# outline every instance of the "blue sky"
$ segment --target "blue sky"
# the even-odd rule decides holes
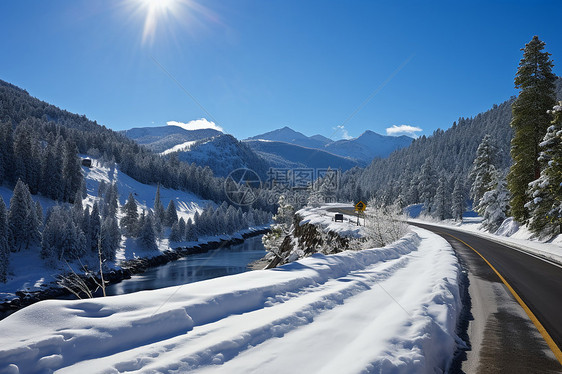
[[[524,45],[536,34],[546,42],[555,64],[554,72],[562,75],[562,41],[559,24],[560,6],[554,1],[406,2],[390,1],[237,0],[225,1],[164,0],[171,6],[165,9],[149,4],[150,0],[41,0],[0,1],[0,78],[28,90],[32,95],[73,112],[83,114],[115,130],[146,126],[165,125],[168,121],[187,122],[205,117],[240,139],[288,125],[308,135],[320,134],[337,139],[345,135],[357,136],[368,129],[384,134],[388,127],[406,125],[420,128],[419,134],[430,134],[437,128],[447,128],[460,116],[472,116],[516,94],[513,79]],[[152,5],[154,16],[144,28]]]

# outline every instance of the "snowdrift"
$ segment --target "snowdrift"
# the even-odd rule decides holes
[[[14,373],[139,372],[197,371],[204,372],[218,369],[230,373],[267,372],[311,372],[334,373],[379,372],[437,372],[446,371],[457,345],[455,329],[461,305],[457,280],[459,271],[455,256],[446,241],[424,230],[416,229],[392,246],[327,256],[319,254],[275,269],[251,272],[158,290],[97,299],[68,301],[62,300],[43,301],[19,311],[0,322],[0,372]]]

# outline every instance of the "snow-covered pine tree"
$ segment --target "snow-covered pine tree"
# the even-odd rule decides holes
[[[164,221],[166,226],[169,227],[173,226],[174,223],[177,223],[178,219],[177,212],[173,199],[171,199],[169,203],[165,213],[165,217]]]
[[[178,222],[179,235],[180,235],[181,240],[183,240],[185,239],[186,231],[186,223],[183,217],[181,217]]]
[[[0,283],[6,282],[7,278],[9,263],[10,250],[8,244],[8,227],[6,207],[3,199],[0,195]]]
[[[494,188],[496,186],[491,182],[496,172],[497,154],[497,149],[492,140],[491,136],[486,134],[478,147],[471,171],[470,172],[469,177],[472,182],[470,193],[474,206],[477,206],[484,193]]]
[[[465,192],[464,179],[460,174],[455,180],[453,192],[452,197],[452,211],[453,217],[457,222],[458,220],[462,221],[462,216],[466,209],[466,201]]]
[[[277,213],[273,218],[275,223],[272,227],[270,232],[266,234],[262,237],[262,241],[266,249],[278,257],[280,258],[279,249],[285,237],[291,233],[294,214],[294,207],[286,201],[286,197],[284,195],[280,195],[278,202],[278,208]]]
[[[33,162],[31,148],[31,136],[26,125],[17,126],[16,130],[14,144],[14,158],[15,164],[13,165],[14,169],[15,177],[27,184],[30,178],[30,173]]]
[[[98,243],[100,235],[101,229],[101,219],[99,211],[99,207],[97,203],[94,203],[90,216],[90,229],[88,230],[90,234],[90,240],[89,240],[91,252],[98,254]]]
[[[423,165],[419,176],[418,183],[418,188],[420,201],[423,203],[427,213],[432,213],[432,207],[434,199],[436,193],[437,183],[438,179],[437,174],[433,167],[431,160],[427,159]]]
[[[496,185],[489,191],[485,192],[476,209],[477,212],[483,217],[482,226],[484,228],[491,232],[495,232],[506,218],[509,210],[509,202],[510,198],[509,191],[507,188],[507,183],[504,176],[496,172],[493,176],[492,185]]]
[[[119,247],[121,236],[119,228],[116,217],[112,216],[108,216],[102,221],[101,232],[101,252],[102,260],[114,260],[115,258],[116,252]]]
[[[119,198],[117,184],[113,183],[108,186],[104,197],[103,202],[102,216],[105,220],[106,217],[115,217],[118,210],[118,196]]]
[[[555,84],[556,76],[552,72],[553,62],[549,59],[550,54],[544,51],[545,43],[536,36],[526,45],[515,79],[515,87],[521,90],[518,97],[512,106],[512,116],[511,125],[514,131],[514,135],[511,145],[511,152],[513,163],[507,177],[508,185],[511,195],[511,213],[518,222],[527,222],[530,214],[524,204],[531,200],[528,190],[528,184],[540,177],[541,166],[538,160],[540,148],[539,144],[544,137],[546,133],[552,118],[548,112],[555,104]]]
[[[186,225],[185,232],[185,240],[188,241],[196,241],[197,239],[197,235],[193,222],[191,218],[188,218]]]
[[[91,239],[92,241],[91,222],[91,215],[89,206],[86,206],[86,208],[84,211],[83,215],[83,219],[81,225],[82,232],[84,233],[85,239],[85,245],[86,251],[91,251],[92,246]]]
[[[562,102],[559,102],[551,112],[555,116],[543,140],[540,144],[542,151],[539,157],[539,161],[544,165],[541,173],[540,178],[530,183],[530,193],[532,200],[526,204],[526,208],[530,211],[529,229],[536,235],[543,236],[551,236],[562,233]]]
[[[178,222],[174,222],[171,228],[169,239],[172,242],[178,242],[182,241],[182,237],[181,236]]]
[[[156,234],[154,226],[154,219],[150,211],[144,218],[144,223],[140,230],[138,241],[143,248],[151,250],[157,250],[158,248],[156,241]]]
[[[125,214],[121,220],[121,227],[123,228],[125,236],[134,237],[138,234],[138,207],[135,199],[132,192],[130,193],[127,200],[125,204],[122,208],[122,212]]]
[[[441,175],[434,199],[434,203],[433,215],[440,220],[444,220],[451,217],[451,200],[447,178],[443,175]]]
[[[78,157],[78,150],[75,143],[71,141],[67,141],[65,145],[63,156],[63,165],[62,172],[64,185],[63,192],[63,200],[73,202],[76,195],[76,192],[80,190],[81,183],[83,178],[80,161]]]
[[[28,248],[30,244],[36,242],[40,237],[38,222],[36,218],[35,205],[32,200],[29,190],[26,184],[20,178],[15,187],[10,203],[10,208],[8,212],[8,218],[10,237],[10,242],[12,246],[12,251],[20,251],[22,247]]]
[[[156,219],[163,223],[165,219],[165,212],[164,207],[161,201],[160,194],[160,184],[158,184],[157,187],[153,210],[154,208],[154,213],[155,217],[152,219]]]

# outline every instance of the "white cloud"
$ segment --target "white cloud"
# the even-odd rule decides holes
[[[386,134],[392,136],[406,135],[412,137],[417,138],[418,134],[417,136],[416,132],[424,131],[421,128],[413,126],[407,125],[401,125],[399,126],[395,125],[391,126],[393,127],[386,128]]]
[[[175,121],[168,121],[166,125],[172,126],[176,126],[181,127],[187,130],[211,129],[219,131],[224,132],[223,128],[215,124],[215,123],[204,118],[200,118],[202,119],[193,120],[186,123],[179,122]]]
[[[353,138],[348,134],[348,132],[343,125],[339,125],[334,128],[334,129],[336,132],[337,133],[341,132],[341,138],[344,139],[348,140]]]

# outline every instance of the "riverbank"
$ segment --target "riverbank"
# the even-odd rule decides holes
[[[118,265],[104,273],[104,278],[108,285],[115,284],[136,274],[140,274],[151,268],[163,265],[170,262],[195,254],[205,253],[209,251],[243,243],[245,239],[267,233],[270,228],[262,227],[244,230],[234,235],[227,237],[223,236],[217,237],[205,238],[203,242],[190,244],[167,250],[153,256],[147,257],[142,257],[121,261]],[[18,290],[14,292],[14,298],[0,303],[0,320],[4,318],[18,310],[42,300],[72,297],[71,293],[53,281],[44,285],[43,289],[26,291],[27,290]],[[84,278],[86,282],[92,289],[95,288],[93,280]]]

